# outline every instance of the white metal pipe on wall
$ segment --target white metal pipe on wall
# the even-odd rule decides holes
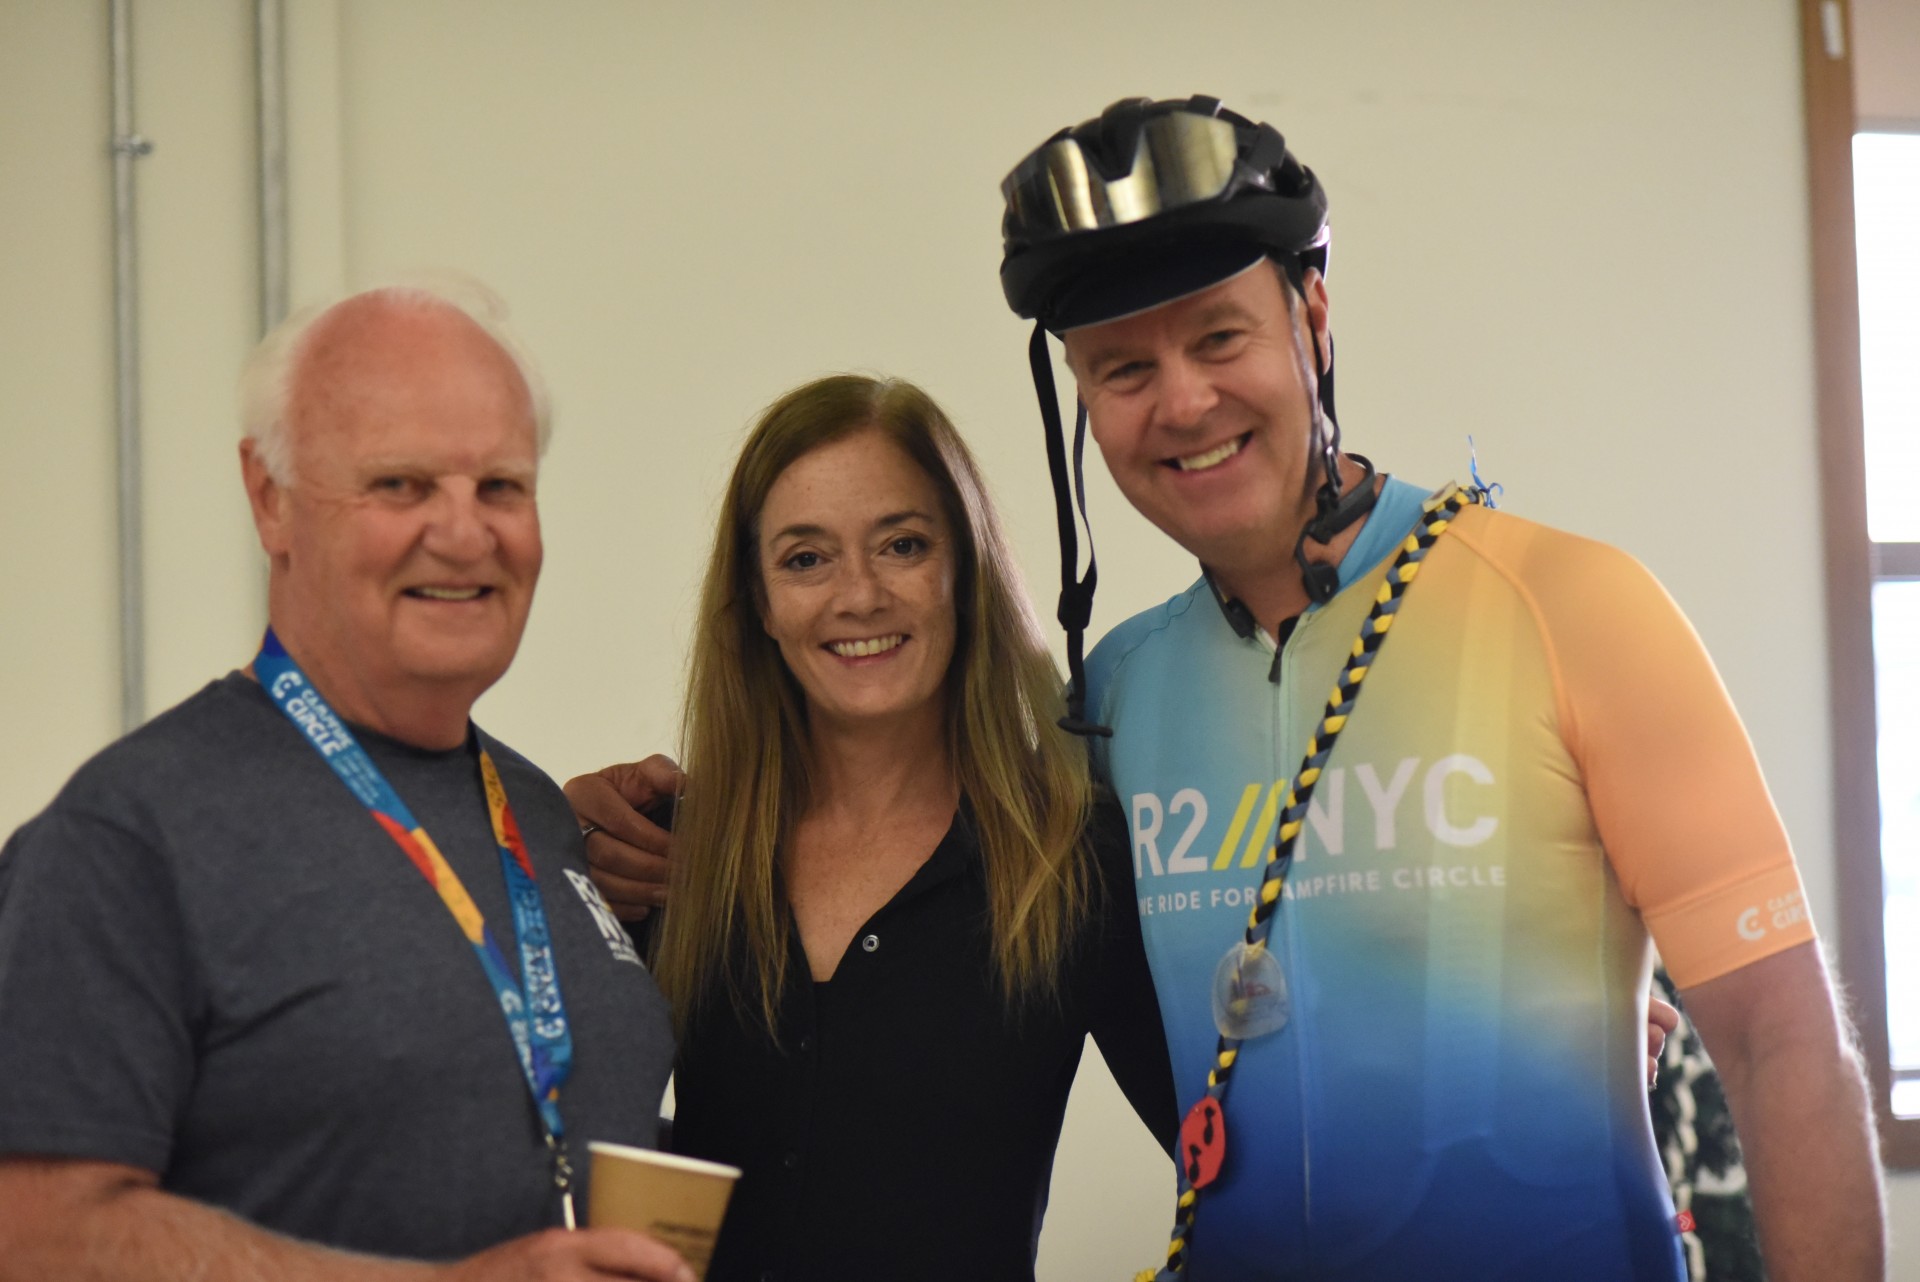
[[[139,371],[138,270],[135,183],[137,161],[152,151],[152,143],[137,132],[134,124],[131,0],[109,0],[109,33],[111,76],[114,270],[113,274],[118,507],[121,700],[123,728],[132,729],[145,720],[144,566]]]

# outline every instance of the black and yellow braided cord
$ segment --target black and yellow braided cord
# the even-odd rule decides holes
[[[1275,843],[1268,855],[1243,940],[1249,954],[1265,948],[1312,797],[1339,736],[1351,716],[1364,683],[1402,605],[1406,591],[1417,576],[1427,554],[1465,504],[1482,501],[1480,491],[1451,487],[1427,503],[1419,525],[1406,537],[1385,576],[1307,746],[1300,769],[1290,781]],[[1165,1262],[1158,1271],[1141,1271],[1134,1282],[1170,1282],[1184,1272],[1201,1190],[1193,1186],[1189,1167],[1181,1161],[1175,1222]],[[1205,1093],[1225,1110],[1225,1098],[1242,1039],[1220,1035],[1208,1074]]]

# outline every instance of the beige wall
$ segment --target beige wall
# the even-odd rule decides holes
[[[0,227],[7,229],[0,269],[0,462],[8,494],[0,509],[0,712],[11,729],[0,749],[0,829],[11,830],[45,801],[74,767],[119,731],[112,300],[106,5],[0,0]],[[139,216],[145,255],[139,282],[143,336],[147,680],[152,707],[168,706],[235,661],[264,616],[257,586],[263,581],[233,463],[234,373],[254,334],[249,5],[231,1],[141,6],[135,62],[139,128],[159,144],[140,169]]]
[[[109,198],[103,143],[107,128],[104,24],[76,11],[13,3],[0,10],[0,212],[8,243],[0,259],[0,472],[13,481],[0,515],[6,553],[0,560],[0,710],[11,730],[0,744],[0,826],[11,827],[37,807],[83,756],[113,735],[117,725],[112,565],[114,537],[111,360],[101,343],[110,321]]]
[[[713,498],[743,424],[794,381],[848,367],[914,377],[947,404],[984,458],[1041,601],[1050,604],[1056,553],[1020,326],[998,298],[995,184],[1012,161],[1046,134],[1125,94],[1211,92],[1280,126],[1330,187],[1336,231],[1332,279],[1348,440],[1397,472],[1428,483],[1464,473],[1467,431],[1512,509],[1628,546],[1663,577],[1715,652],[1775,787],[1821,921],[1834,920],[1826,745],[1796,16],[1787,0],[1569,6],[1224,0],[1181,22],[1161,3],[708,3],[290,0],[296,294],[425,264],[463,266],[502,288],[556,390],[560,424],[542,484],[549,568],[520,662],[478,715],[559,776],[671,743],[688,605]],[[13,501],[0,506],[0,707],[14,730],[0,756],[0,831],[24,820],[115,727],[103,6],[0,0],[0,209],[10,239],[0,263],[0,451]],[[231,381],[253,321],[247,4],[240,0],[139,3],[141,126],[160,148],[142,167],[152,689],[157,707],[246,658],[259,618],[259,572],[231,462]],[[1042,1259],[1050,1279],[1119,1275],[1159,1254],[1168,1182],[1108,1085],[1076,1097]],[[1105,571],[1096,630],[1184,585],[1193,570],[1097,477],[1093,511]]]

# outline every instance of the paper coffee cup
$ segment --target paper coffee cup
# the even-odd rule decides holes
[[[733,1186],[741,1171],[736,1167],[595,1140],[588,1145],[591,1157],[588,1221],[594,1227],[621,1227],[641,1231],[676,1249],[697,1274],[704,1278]]]

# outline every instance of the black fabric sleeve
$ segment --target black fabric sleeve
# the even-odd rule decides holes
[[[1131,844],[1123,812],[1116,801],[1102,790],[1098,791],[1089,836],[1094,856],[1093,912],[1090,923],[1097,933],[1089,1028],[1112,1074],[1134,1110],[1171,1157],[1178,1128],[1177,1101],[1161,1015],[1147,961],[1132,891]]]
[[[657,924],[661,915],[665,910],[664,906],[657,906],[646,917],[638,921],[622,920],[621,924],[639,955],[647,960],[649,967],[653,964],[650,949],[657,931]]]
[[[163,1173],[172,1151],[175,1121],[185,1109],[194,1079],[195,974],[171,877],[162,859],[133,832],[99,818],[55,807],[21,828],[0,851],[0,1081],[0,1154],[57,1156],[120,1163]]]

